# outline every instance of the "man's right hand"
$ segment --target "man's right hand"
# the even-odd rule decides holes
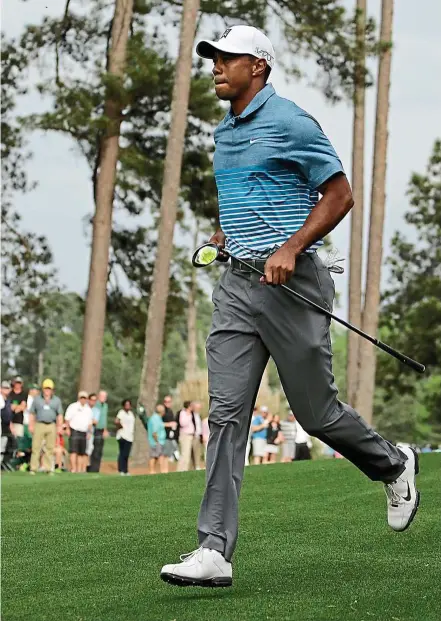
[[[209,243],[215,243],[218,247],[223,248],[225,247],[226,237],[222,230],[220,229],[210,238]]]

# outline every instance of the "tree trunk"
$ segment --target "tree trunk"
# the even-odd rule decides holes
[[[196,299],[197,295],[197,270],[193,268],[191,276],[191,281],[188,302],[187,329],[187,343],[188,347],[187,352],[186,379],[188,379],[197,371],[197,331],[196,327],[197,317]],[[197,219],[193,243],[193,248],[198,247],[199,223]]]
[[[80,386],[82,390],[97,392],[99,388],[101,373],[103,338],[105,326],[109,251],[112,226],[112,213],[116,171],[119,154],[119,139],[121,119],[121,103],[117,98],[107,97],[104,106],[104,115],[108,122],[105,134],[101,141],[95,192],[95,213],[93,221],[93,230],[89,280],[84,321]],[[111,41],[108,60],[108,73],[120,81],[122,88],[126,57],[126,52],[133,9],[133,0],[116,0],[111,33]]]
[[[366,0],[357,0],[356,9],[356,23],[357,57],[354,78],[354,92],[353,103],[354,107],[353,126],[352,179],[352,188],[355,205],[351,212],[350,255],[349,272],[349,288],[348,292],[349,304],[349,322],[357,326],[361,324],[362,276],[363,254],[363,225],[364,203],[364,159],[365,137],[365,36],[366,14]],[[347,345],[347,368],[346,373],[347,401],[350,405],[354,405],[358,379],[358,369],[360,338],[353,332],[349,330]]]
[[[163,345],[164,327],[169,286],[169,277],[170,265],[173,248],[173,236],[177,211],[183,153],[184,147],[191,79],[192,53],[200,0],[184,0],[181,20],[180,47],[176,65],[171,112],[171,125],[167,144],[160,210],[160,219],[156,259],[148,313],[143,364],[140,383],[140,399],[148,414],[152,412],[157,396]],[[133,458],[138,461],[143,459],[136,435],[133,450]]]
[[[367,275],[365,299],[363,314],[363,330],[376,336],[378,325],[381,277],[383,229],[385,205],[385,194],[389,100],[391,61],[391,50],[393,15],[393,0],[382,0],[381,32],[380,39],[385,48],[381,54],[379,62],[373,170]],[[362,340],[360,348],[360,375],[357,393],[356,406],[359,412],[368,422],[372,422],[375,382],[376,360],[376,353],[373,346],[368,341]]]
[[[37,371],[38,377],[38,384],[41,385],[43,381],[44,367],[44,354],[43,350],[38,353],[38,373]]]

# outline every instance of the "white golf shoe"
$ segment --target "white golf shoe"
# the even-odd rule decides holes
[[[388,523],[391,528],[396,531],[402,531],[406,530],[414,518],[417,511],[420,499],[420,494],[415,485],[415,477],[419,471],[418,456],[414,450],[409,447],[397,445],[401,451],[408,457],[405,470],[396,481],[390,484],[385,484],[385,491],[387,496],[388,514]]]
[[[180,555],[181,562],[177,564],[170,564],[163,567],[160,575],[162,580],[171,584],[179,586],[222,587],[228,587],[232,585],[232,567],[231,563],[226,561],[222,554],[215,550],[201,547],[196,550],[188,554]]]

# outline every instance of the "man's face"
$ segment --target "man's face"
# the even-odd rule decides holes
[[[18,393],[22,392],[23,386],[24,385],[20,382],[14,382],[13,387],[13,392]]]
[[[236,99],[244,93],[250,88],[253,78],[253,72],[257,59],[248,55],[237,55],[218,51],[215,54],[213,61],[214,66],[212,71],[214,78],[216,95],[220,100],[232,101]]]
[[[43,394],[46,399],[52,397],[53,391],[51,388],[43,388]]]
[[[29,390],[29,395],[33,397],[37,396],[39,393],[40,392],[39,389],[33,388]]]
[[[89,398],[89,403],[90,407],[94,407],[97,401],[97,397],[95,396],[93,396]]]
[[[164,399],[164,406],[167,408],[171,408],[172,404],[172,398],[170,396],[166,396]]]
[[[81,396],[80,398],[79,396],[79,401],[81,405],[82,406],[86,405],[87,401],[87,398],[83,396]]]
[[[107,400],[107,393],[104,391],[100,391],[98,395],[99,400],[101,403],[105,403]]]

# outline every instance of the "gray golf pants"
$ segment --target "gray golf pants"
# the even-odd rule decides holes
[[[199,545],[218,550],[230,561],[236,544],[238,532],[238,502],[243,476],[246,449],[252,412],[263,373],[270,355],[274,360],[289,404],[304,429],[343,455],[373,480],[392,482],[403,472],[406,455],[376,433],[351,407],[339,401],[332,371],[332,353],[328,318],[280,288],[259,283],[259,274],[241,271],[228,267],[213,291],[214,308],[211,331],[206,344],[208,365],[210,406],[209,420],[210,434],[207,450],[206,487],[199,514],[198,525]],[[287,285],[327,309],[332,309],[335,292],[333,280],[316,253],[305,253],[298,258],[294,274]]]

